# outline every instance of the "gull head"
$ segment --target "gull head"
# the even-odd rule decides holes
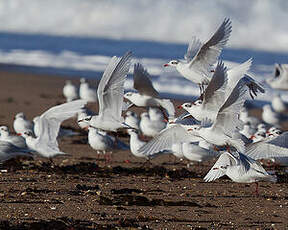
[[[131,92],[128,92],[124,94],[124,98],[129,100],[133,97],[135,93]]]
[[[179,109],[183,109],[187,111],[188,111],[196,104],[194,103],[185,103],[177,107]]]
[[[9,135],[9,130],[7,126],[0,126],[0,134],[3,138],[4,137]]]
[[[86,83],[86,79],[85,78],[81,78],[80,81],[80,83]]]
[[[33,133],[31,131],[27,130],[28,131],[23,132],[21,136],[23,136],[25,139],[30,137],[34,137]]]
[[[189,125],[191,126],[187,126],[186,128],[188,132],[193,134],[197,134],[198,132],[201,128],[201,126],[199,125]]]
[[[82,119],[78,120],[78,124],[80,122],[85,122],[89,123],[91,120],[93,116],[87,116]]]
[[[202,104],[203,101],[199,99],[200,100],[197,100],[192,104],[198,106]]]
[[[172,60],[168,62],[169,63],[164,64],[164,67],[172,66],[176,67],[178,65],[179,61],[180,60]]]
[[[138,134],[138,131],[135,129],[128,129],[127,131],[129,135],[132,135],[133,133]]]
[[[1,131],[5,132],[8,132],[9,131],[7,126],[0,126],[0,131],[3,132]]]
[[[23,118],[24,120],[25,116],[23,112],[19,112],[21,113],[17,113],[15,116],[15,119],[22,118]]]

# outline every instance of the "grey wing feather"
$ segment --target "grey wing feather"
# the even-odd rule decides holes
[[[204,178],[205,183],[206,182],[210,182],[215,180],[225,175],[227,166],[229,166],[233,164],[233,157],[232,159],[229,153],[225,152],[221,154],[218,159],[209,171]]]
[[[199,39],[194,36],[193,36],[188,46],[186,54],[185,53],[184,57],[188,63],[189,62],[190,62],[197,53],[201,47],[203,45]]]
[[[155,153],[166,150],[171,150],[172,146],[173,143],[186,142],[190,142],[193,137],[187,133],[187,131],[180,125],[174,125],[164,130],[163,130],[155,137],[139,149],[138,151],[148,156],[148,155],[152,155]]]
[[[232,30],[231,22],[230,19],[225,19],[218,29],[211,38],[211,39],[204,44],[199,50],[196,56],[191,60],[190,65],[206,76],[209,76],[211,67],[217,60],[222,50],[226,44],[228,40]]]
[[[243,125],[243,122],[239,119],[239,115],[245,101],[247,100],[248,96],[248,91],[246,87],[240,83],[238,81],[238,83],[230,95],[220,109],[215,123],[214,122],[214,127],[222,129],[226,135],[232,137],[236,129],[241,129]]]
[[[226,74],[227,69],[222,61],[219,61],[213,76],[204,93],[203,98],[203,105],[210,108],[208,109],[211,110],[215,110],[215,113],[219,110],[220,106],[224,103],[225,97],[225,93],[224,88],[226,87],[227,81],[227,72]]]
[[[42,114],[37,121],[37,123],[39,130],[39,135],[38,137],[39,143],[45,143],[51,147],[56,149],[59,150],[58,148],[57,137],[59,132],[60,126],[60,125],[63,121],[68,119],[72,117],[82,110],[85,105],[87,104],[87,100],[76,100],[74,101],[55,106],[51,108]]]
[[[130,67],[131,62],[132,54],[131,52],[127,52],[122,58],[112,57],[108,65],[105,70],[98,86],[97,95],[98,93],[99,107],[99,115],[106,115],[113,116],[116,120],[120,120],[122,112],[122,108],[124,91],[124,83]]]
[[[279,136],[269,140],[260,141],[258,142],[249,144],[246,148],[246,155],[256,160],[277,157],[288,157],[288,132],[285,132]]]
[[[149,74],[140,63],[138,63],[134,65],[134,87],[140,94],[155,97],[159,97],[159,94],[155,89],[150,79],[150,75]]]

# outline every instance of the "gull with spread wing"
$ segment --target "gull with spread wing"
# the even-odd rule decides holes
[[[124,82],[127,76],[131,62],[132,53],[128,51],[122,58],[112,57],[108,65],[105,70],[101,79],[99,83],[97,92],[98,96],[99,106],[99,111],[98,115],[93,116],[89,116],[77,121],[80,122],[85,121],[91,126],[95,128],[101,129],[107,131],[116,131],[120,128],[127,128],[128,126],[124,124],[124,119],[122,116],[123,99],[124,91]]]
[[[55,106],[51,108],[42,114],[37,120],[38,133],[38,137],[36,139],[33,134],[30,130],[24,131],[21,135],[26,139],[26,143],[29,148],[35,151],[40,155],[44,157],[51,158],[57,155],[66,154],[59,150],[57,139],[61,123],[77,114],[88,102],[84,100],[76,100],[74,101]]]
[[[196,142],[201,140],[201,138],[195,136],[186,131],[191,128],[191,125],[184,125],[177,123],[174,124],[170,124],[166,129],[164,129],[156,136],[146,144],[139,149],[138,151],[148,156],[164,151],[171,151],[173,146],[174,144],[174,146],[183,142]]]
[[[225,102],[218,112],[218,114],[216,110],[217,116],[215,122],[211,122],[211,120],[207,119],[203,119],[200,125],[196,125],[192,126],[189,130],[192,134],[200,137],[212,144],[220,146],[226,145],[227,147],[231,145],[236,148],[240,152],[244,152],[245,150],[244,142],[238,138],[233,138],[235,131],[241,129],[244,123],[239,119],[239,114],[242,107],[245,101],[248,97],[248,91],[246,86],[238,82],[237,86],[233,90],[231,94]]]
[[[207,118],[214,122],[218,113],[214,112],[221,108],[221,107],[230,95],[233,90],[240,81],[242,85],[246,85],[252,98],[257,95],[258,92],[264,93],[265,91],[254,79],[246,74],[250,67],[253,59],[250,59],[245,62],[231,69],[227,70],[226,69],[221,61],[219,61],[213,76],[206,89],[199,99],[192,103],[185,103],[177,107],[183,109],[190,113],[194,118],[200,121],[206,117]]]
[[[129,92],[125,93],[124,98],[128,100],[134,105],[140,107],[158,107],[165,110],[163,113],[169,117],[167,118],[174,118],[175,111],[173,103],[168,99],[160,99],[159,94],[155,89],[150,79],[150,75],[149,74],[140,63],[138,63],[134,65],[134,88],[139,92]]]
[[[234,153],[227,152],[223,152],[220,156],[216,162],[211,169],[204,178],[205,182],[210,182],[219,178],[225,175],[227,175],[232,181],[240,183],[251,183],[256,182],[256,193],[258,196],[258,181],[270,181],[275,182],[277,181],[276,177],[268,174],[262,166],[258,162],[247,156],[238,152],[232,152]]]
[[[230,36],[232,29],[231,23],[230,19],[224,19],[223,23],[220,26],[211,38],[203,45],[198,39],[194,37],[190,43],[186,54],[184,57],[185,61],[176,60],[172,60],[163,66],[174,66],[179,73],[186,78],[195,83],[199,85],[201,94],[203,92],[204,86],[208,84],[210,80],[211,74],[211,69],[213,64],[217,61],[220,54],[222,50],[226,44]]]

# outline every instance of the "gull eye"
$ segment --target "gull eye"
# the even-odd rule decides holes
[[[186,104],[185,107],[190,108],[193,106],[190,104]]]
[[[172,61],[171,64],[175,64],[175,65],[179,63],[176,61]]]

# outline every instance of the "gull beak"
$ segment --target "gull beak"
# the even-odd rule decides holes
[[[163,122],[168,123],[169,121],[165,118],[164,117]]]
[[[252,137],[251,135],[249,139],[253,140],[255,137],[253,134]]]
[[[266,134],[270,135],[271,133],[268,131],[266,131]]]
[[[183,109],[182,105],[180,105],[176,107],[179,109]]]
[[[164,64],[164,67],[168,67],[170,65],[168,64]]]
[[[22,134],[20,133],[15,134],[18,136],[22,136]]]
[[[83,122],[85,120],[83,119],[79,120],[77,121],[79,122]]]

